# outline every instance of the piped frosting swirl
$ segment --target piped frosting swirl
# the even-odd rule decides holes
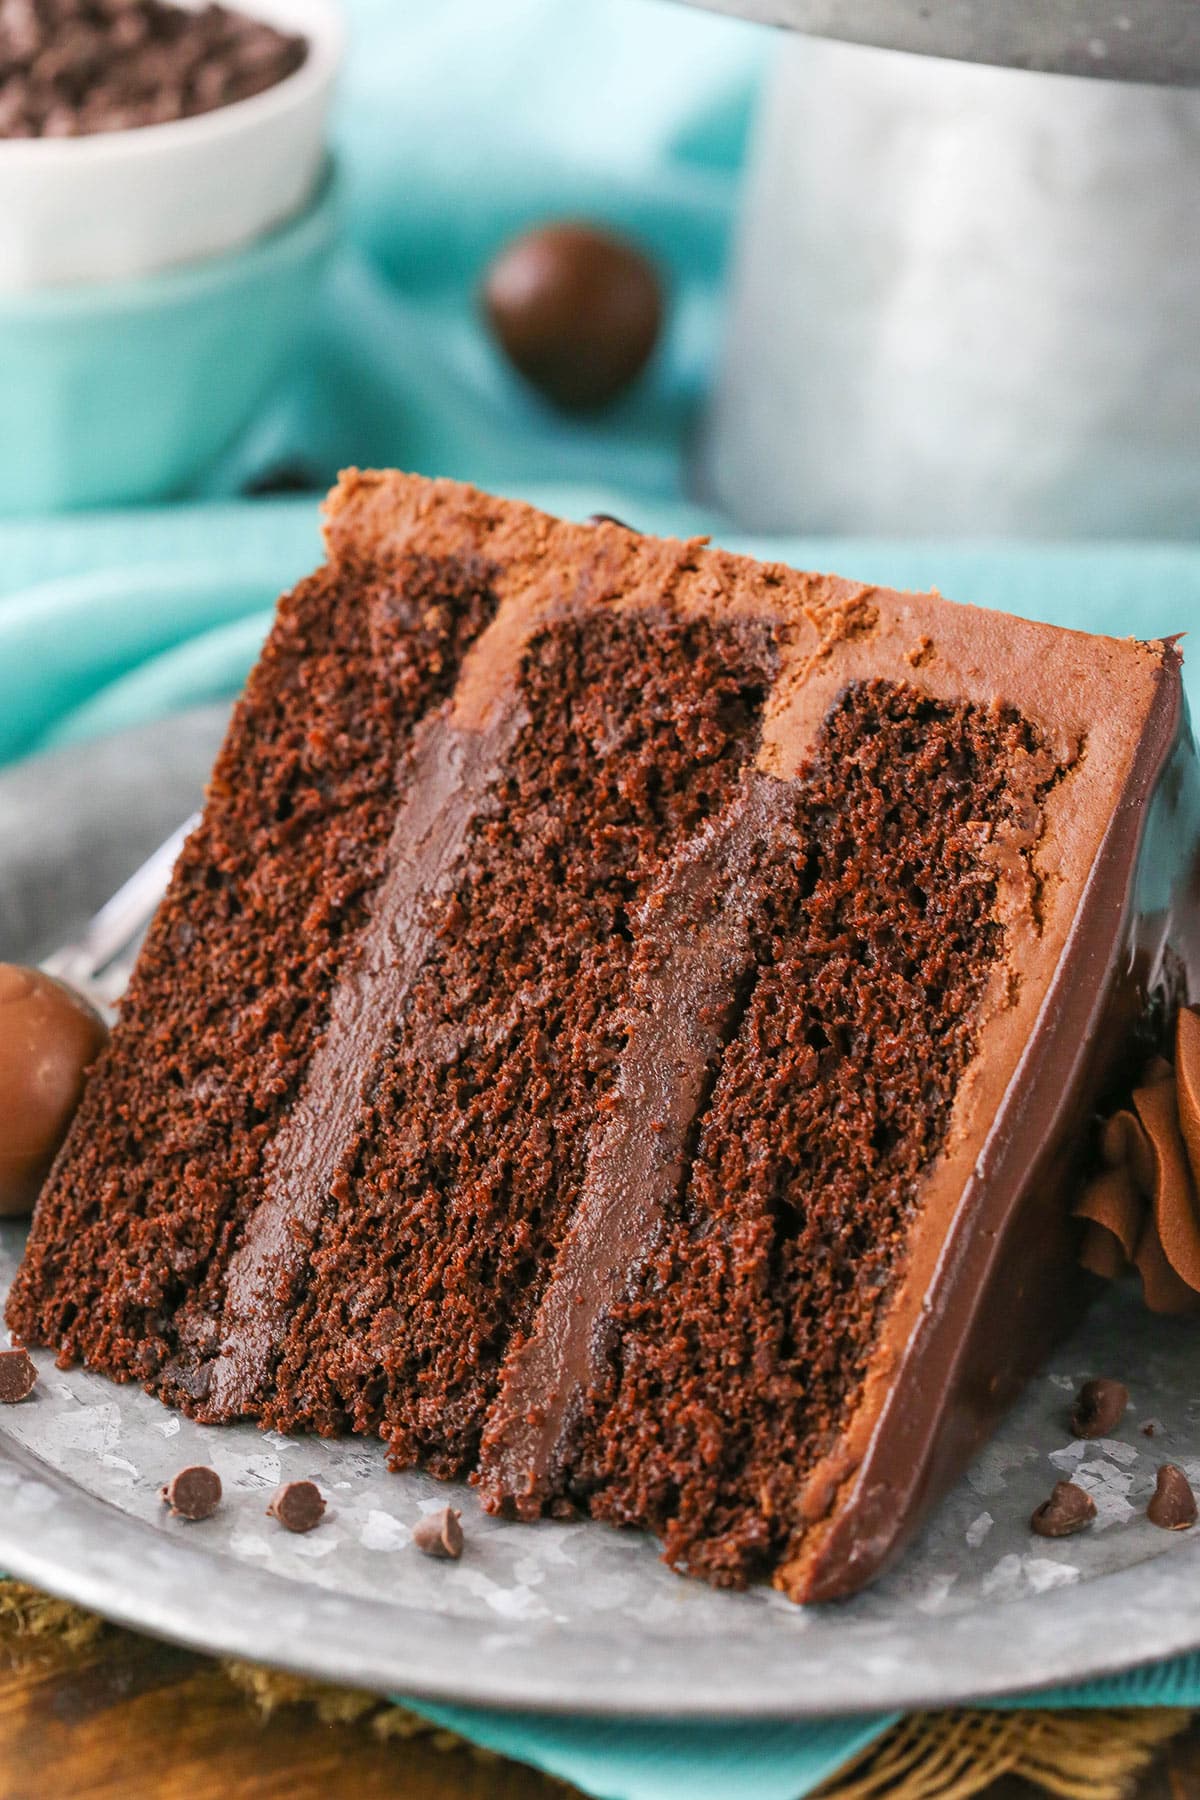
[[[1181,1008],[1175,1025],[1175,1064],[1158,1055],[1147,1066],[1127,1105],[1105,1120],[1100,1135],[1101,1168],[1088,1183],[1074,1210],[1087,1224],[1080,1257],[1086,1269],[1112,1279],[1132,1265],[1139,1273],[1147,1306],[1157,1313],[1181,1313],[1200,1310],[1200,1007]]]

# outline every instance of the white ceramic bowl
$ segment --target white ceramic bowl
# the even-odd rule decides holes
[[[312,195],[321,172],[328,105],[345,40],[339,0],[229,0],[240,10],[307,37],[310,49],[302,66],[283,82],[251,98],[181,121],[71,139],[0,140],[0,292],[19,293],[64,284],[134,278],[222,254],[252,241],[298,212]]]

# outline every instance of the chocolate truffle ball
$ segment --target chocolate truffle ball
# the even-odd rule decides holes
[[[16,1216],[30,1211],[68,1126],[82,1091],[85,1070],[95,1060],[108,1035],[102,1018],[73,989],[37,970],[0,962],[0,1216]]]
[[[483,309],[496,339],[519,372],[551,402],[566,411],[587,411],[604,405],[632,383],[644,368],[657,339],[663,313],[660,281],[650,260],[632,244],[610,233],[578,222],[543,225],[518,237],[499,252],[486,272],[482,292]]]

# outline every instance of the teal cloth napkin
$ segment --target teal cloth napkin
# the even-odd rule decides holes
[[[312,498],[250,502],[217,502],[125,513],[65,516],[54,520],[0,521],[0,763],[236,693],[267,629],[275,596],[322,557],[317,506]],[[1200,619],[1200,549],[1177,545],[1003,546],[870,540],[747,537],[695,506],[624,491],[599,480],[590,484],[502,483],[505,490],[568,517],[608,510],[649,531],[712,534],[727,547],[905,588],[937,587],[954,597],[1094,631],[1152,636]],[[1193,714],[1200,716],[1199,654],[1184,661]]]
[[[867,580],[942,588],[953,595],[1094,629],[1151,634],[1200,616],[1200,553],[1177,547],[1005,548],[937,544],[743,540],[685,501],[687,445],[710,374],[720,323],[723,276],[758,75],[772,42],[763,30],[650,0],[349,0],[352,45],[335,128],[346,198],[346,238],[285,381],[247,434],[205,475],[192,504],[158,511],[0,523],[0,764],[236,693],[264,635],[275,595],[320,557],[312,500],[239,502],[228,497],[280,463],[301,463],[319,485],[344,464],[390,464],[459,476],[573,516],[605,510],[647,529],[683,533],[711,529],[724,542]],[[568,212],[607,220],[635,233],[659,259],[672,293],[669,329],[638,389],[597,420],[564,421],[521,387],[478,327],[473,294],[488,255],[515,228]],[[810,1791],[891,1722],[881,1713],[801,1724],[599,1722],[419,1706],[429,1718],[612,1800],[791,1800]],[[1190,1657],[1119,1681],[1053,1695],[1052,1704],[1200,1704],[1200,1659]]]

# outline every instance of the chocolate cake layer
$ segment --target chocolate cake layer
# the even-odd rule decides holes
[[[1072,1211],[1093,1113],[1145,1053],[1173,1004],[1200,988],[1200,790],[1173,646],[1103,640],[642,536],[611,522],[573,526],[449,483],[350,473],[329,504],[327,568],[284,600],[115,1030],[42,1199],[8,1315],[14,1330],[215,1420],[249,1415],[279,1427],[380,1432],[397,1462],[476,1478],[487,1504],[525,1515],[568,1509],[653,1528],[676,1566],[725,1585],[767,1576],[797,1600],[849,1592],[883,1566],[1073,1314],[1081,1294]]]

